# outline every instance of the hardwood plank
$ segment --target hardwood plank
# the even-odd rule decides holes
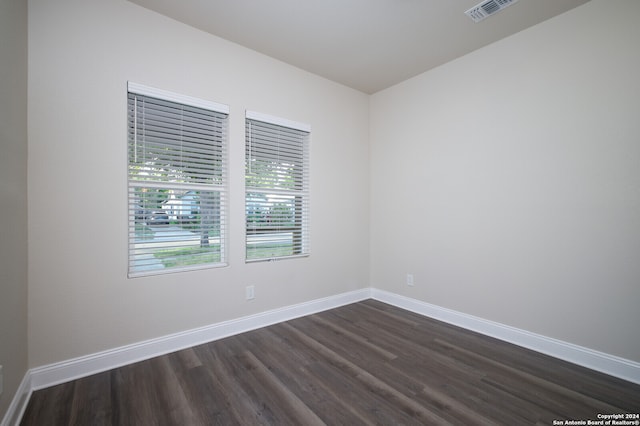
[[[126,426],[144,424],[152,426],[157,425],[162,425],[164,420],[168,415],[158,409],[163,406],[158,401],[157,390],[153,384],[153,371],[151,367],[151,359],[112,370],[112,414],[113,424]]]
[[[301,425],[479,424],[551,425],[554,420],[596,420],[597,413],[640,413],[640,386],[596,372],[373,300],[367,300],[180,351],[34,392],[22,420],[22,425]]]
[[[108,371],[96,375],[79,379],[74,382],[74,392],[73,399],[71,403],[69,425],[85,425],[89,424],[97,426],[112,424],[112,417],[110,396],[111,382],[111,375]]]
[[[362,329],[365,334],[373,336],[370,339],[379,345],[394,348],[402,347],[402,355],[389,363],[396,368],[385,380],[392,382],[394,377],[399,377],[403,374],[410,374],[403,377],[403,381],[416,380],[424,386],[423,391],[431,400],[430,404],[445,407],[447,411],[455,411],[457,406],[458,413],[453,415],[459,417],[464,414],[469,418],[469,412],[459,404],[452,403],[452,401],[461,401],[476,408],[488,405],[487,401],[491,394],[479,386],[484,374],[436,350],[430,341],[426,344],[420,344],[406,341],[403,336],[398,336],[398,331],[389,331],[377,323],[374,327]],[[487,417],[502,422],[512,418],[514,424],[521,424],[522,416],[518,410],[518,416],[510,416],[502,412],[497,415]],[[482,420],[482,416],[476,415],[477,420]],[[487,418],[484,423],[491,424]],[[376,374],[381,374],[381,370],[377,370]],[[492,402],[498,399],[494,397]]]
[[[386,383],[378,379],[372,374],[313,339],[309,337],[304,333],[300,331],[296,331],[298,337],[304,344],[308,345],[317,352],[322,354],[329,363],[339,368],[347,375],[355,377],[371,392],[387,400],[391,400],[400,410],[409,414],[418,420],[432,424],[448,424],[445,420],[408,397]],[[288,326],[295,330],[290,324]]]
[[[258,424],[257,420],[258,416],[252,409],[253,405],[248,394],[242,390],[242,386],[229,372],[225,370],[225,366],[219,361],[209,345],[203,345],[197,348],[197,352],[203,363],[203,373],[194,383],[203,382],[197,388],[201,394],[199,398],[192,401],[204,412],[211,411],[213,416],[209,419],[215,420],[215,424]]]
[[[211,370],[213,376],[218,380],[223,391],[227,393],[227,402],[235,424],[274,424],[276,417],[262,399],[251,381],[247,379],[246,369],[238,355],[229,349],[229,343],[235,339],[229,338],[214,344],[200,347],[203,361]]]
[[[314,413],[335,413],[339,415],[345,408],[340,399],[333,398],[333,393],[319,383],[310,370],[310,366],[319,363],[317,355],[311,351],[306,354],[296,346],[292,345],[289,339],[282,339],[281,336],[287,336],[286,332],[279,326],[278,334],[274,333],[272,327],[239,338],[241,342],[255,354],[265,366],[271,372],[294,394],[299,396]],[[342,418],[338,423],[344,423],[349,418]]]
[[[268,383],[267,387],[272,394],[276,396],[279,402],[278,405],[283,407],[292,419],[294,424],[303,424],[311,426],[318,425],[324,425],[324,423],[313,411],[278,379],[252,352],[246,351],[245,353],[256,374],[262,382]]]
[[[53,425],[65,425],[70,424],[72,400],[75,382],[71,382],[58,385],[42,390],[33,393],[26,410],[29,415],[24,415],[21,424],[37,426],[44,424],[46,422]]]

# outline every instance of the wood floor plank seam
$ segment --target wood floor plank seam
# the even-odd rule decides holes
[[[555,421],[597,419],[598,414],[640,413],[640,385],[578,366],[370,299],[196,346],[33,392],[21,422],[25,426],[95,426],[324,425],[550,425]]]
[[[397,354],[391,352],[371,342],[370,339],[366,339],[356,334],[325,319],[318,315],[311,315],[310,319],[321,324],[326,327],[330,328],[336,332],[341,334],[349,338],[353,341],[365,346],[372,351],[380,354],[388,360],[391,360],[397,358]]]
[[[559,395],[566,396],[572,399],[584,399],[585,403],[593,406],[602,412],[615,412],[621,408],[616,407],[576,391],[569,387],[559,385],[550,381],[539,378],[524,371],[496,362],[489,358],[483,357],[476,353],[460,347],[449,342],[438,340],[437,342],[442,345],[448,347],[472,357],[503,371],[508,374],[518,378],[526,382]]]
[[[344,369],[380,394],[389,398],[392,398],[407,410],[416,415],[422,420],[426,421],[430,424],[448,424],[448,422],[406,396],[387,384],[380,380],[372,374],[364,370],[315,340],[301,332],[296,330],[292,325],[288,324],[286,325],[292,329],[297,331],[301,340],[319,352],[325,354],[330,361],[337,363]]]
[[[321,425],[326,424],[302,401],[293,393],[273,374],[269,370],[251,351],[245,351],[245,354],[260,376],[268,382],[272,391],[279,394],[283,402],[289,410],[296,423],[300,424],[304,424],[308,426]]]

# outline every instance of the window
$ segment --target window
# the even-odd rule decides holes
[[[278,258],[309,255],[309,126],[253,112],[247,111],[246,119],[245,173],[246,261],[269,260]]]
[[[226,143],[228,106],[222,105],[130,83],[128,87],[128,193],[129,237],[129,277],[225,265],[225,210],[227,195],[226,160]]]

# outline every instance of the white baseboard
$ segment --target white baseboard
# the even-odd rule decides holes
[[[611,355],[576,345],[484,319],[385,291],[371,288],[371,298],[410,311],[495,338],[597,371],[635,383],[640,385],[640,363]]]
[[[20,384],[4,417],[0,423],[0,426],[6,426],[19,425],[20,421],[29,401],[32,392],[31,383],[31,376],[29,372],[27,372]]]
[[[640,384],[640,363],[621,358],[529,332],[378,289],[367,288],[311,301],[178,333],[28,370],[0,426],[18,425],[33,391],[176,351],[270,325],[372,298],[382,302],[511,343],[635,383]]]
[[[319,312],[370,298],[370,289],[367,288],[311,301],[211,325],[137,343],[53,364],[35,368],[30,371],[32,389],[36,390],[77,379],[125,365],[162,355],[270,325]]]
[[[298,304],[178,333],[125,346],[89,355],[31,369],[26,374],[19,389],[16,393],[8,410],[1,422],[0,426],[9,426],[18,425],[33,391],[88,376],[122,366],[241,333],[274,324],[368,299],[370,298],[370,288],[350,292]]]

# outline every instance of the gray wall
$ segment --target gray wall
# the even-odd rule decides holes
[[[1,218],[0,223],[0,362],[4,371],[4,391],[0,398],[0,419],[2,419],[27,369],[27,0],[1,0],[0,6],[0,201]]]
[[[280,307],[372,286],[640,362],[640,343],[633,332],[640,321],[640,261],[640,174],[638,53],[640,1],[595,1],[370,97],[148,11],[127,1],[29,0],[29,366],[39,366]],[[230,221],[230,267],[135,279],[126,278],[126,84],[128,80],[230,105]],[[272,263],[244,264],[243,254],[243,125],[245,108],[312,124],[312,257]],[[24,211],[25,116],[19,113],[12,125],[18,161],[7,161],[10,198],[16,198],[9,255],[1,257],[13,272],[14,303],[2,312],[12,313],[10,361],[21,378],[24,373],[24,335],[26,327],[25,220],[16,210]],[[18,85],[1,82],[16,100],[24,99],[24,80],[17,76]],[[244,301],[245,285],[256,285],[256,300]],[[1,57],[24,53],[19,42]],[[405,273],[415,274],[415,287],[406,287]],[[26,64],[15,65],[17,75],[26,74]]]
[[[371,166],[372,286],[448,308],[640,362],[640,342],[637,331],[640,320],[640,81],[640,25],[640,2],[633,0],[594,0],[575,9],[375,95],[371,99]],[[415,287],[408,287],[404,281],[407,272],[415,275]]]
[[[368,287],[368,216],[361,213],[368,211],[368,96],[180,23],[123,0],[90,1],[80,0],[32,0],[29,4],[29,231],[29,350],[31,367],[39,366],[256,313]],[[127,81],[230,105],[229,154],[230,205],[229,214],[229,267],[132,279],[127,279],[126,99]],[[311,256],[307,258],[244,264],[244,124],[245,108],[311,125]],[[255,285],[256,300],[245,301],[245,286]]]

